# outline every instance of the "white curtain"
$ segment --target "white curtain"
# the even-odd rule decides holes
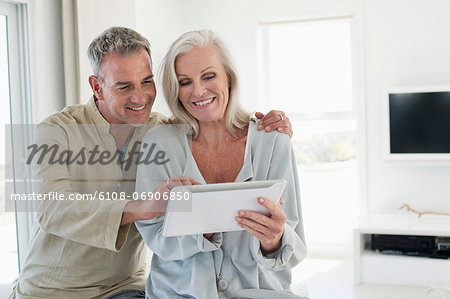
[[[80,103],[80,79],[79,48],[78,27],[77,0],[63,0],[62,3],[63,45],[64,71],[65,93],[65,104],[67,105]]]

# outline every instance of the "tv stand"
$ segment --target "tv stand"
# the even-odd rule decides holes
[[[374,214],[360,223],[354,230],[354,266],[355,284],[364,283],[428,287],[436,285],[450,285],[448,273],[450,273],[450,259],[440,259],[423,256],[410,256],[398,254],[383,254],[378,251],[371,250],[371,236],[378,234],[388,235],[423,236],[450,237],[450,217],[446,216],[425,215],[419,218],[415,214],[395,213],[381,213]]]

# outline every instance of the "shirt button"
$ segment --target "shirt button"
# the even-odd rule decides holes
[[[111,142],[109,145],[110,145],[111,147],[115,145]]]
[[[228,282],[224,279],[221,277],[219,277],[218,281],[218,285],[219,289],[223,291],[223,290],[227,289],[228,285]]]

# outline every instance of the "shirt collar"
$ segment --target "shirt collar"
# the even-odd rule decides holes
[[[246,145],[244,158],[244,162],[240,172],[237,177],[236,176],[235,182],[242,182],[251,180],[254,176],[251,149],[251,142],[253,137],[253,133],[257,124],[256,119],[252,118],[251,118],[249,122],[249,126],[248,131]]]
[[[95,97],[93,96],[88,102],[86,105],[90,115],[92,119],[94,124],[97,124],[104,128],[109,132],[110,124],[101,114],[96,105],[95,101]]]
[[[251,118],[249,124],[245,152],[243,165],[240,171],[235,180],[235,182],[242,182],[251,180],[254,176],[254,172],[253,167],[251,151],[251,142],[253,133],[257,124],[256,119]],[[192,155],[192,151],[188,149],[185,169],[182,176],[187,176],[192,178],[196,180],[202,184],[206,184],[206,183],[198,168]],[[190,148],[188,143],[186,137],[186,147]]]

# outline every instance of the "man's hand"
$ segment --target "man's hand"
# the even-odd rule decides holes
[[[275,130],[279,131],[279,132],[288,134],[291,138],[293,134],[292,127],[289,119],[283,111],[272,110],[265,115],[260,112],[256,112],[255,115],[260,121],[258,125],[258,131],[263,129],[268,132]]]
[[[169,179],[162,182],[153,192],[154,194],[159,193],[159,200],[151,200],[153,199],[143,200],[129,201],[125,206],[122,216],[121,225],[125,225],[135,221],[144,220],[149,220],[160,216],[164,216],[168,204],[168,200],[164,200],[164,198],[170,199],[170,190],[176,186],[185,185],[196,185],[200,184],[200,183],[188,177],[182,176],[184,177],[173,177]]]

